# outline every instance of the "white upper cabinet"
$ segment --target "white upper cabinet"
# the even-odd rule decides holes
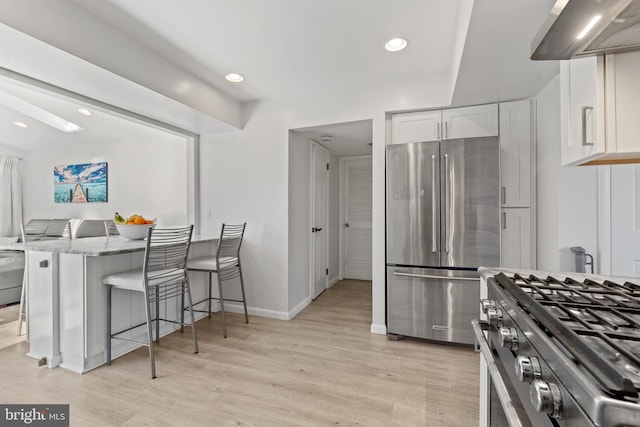
[[[399,144],[415,142],[435,141],[440,140],[441,129],[441,110],[436,111],[427,111],[411,113],[397,114],[392,116],[392,144]]]
[[[640,81],[637,77],[640,69],[640,52],[627,52],[561,62],[561,107],[562,129],[562,165],[580,165],[640,162],[640,121],[637,114],[640,109]]]
[[[598,77],[603,75],[603,64],[602,57],[588,57],[561,62],[561,116],[562,138],[562,164],[566,165],[579,163],[597,157],[605,152],[604,115],[604,79]]]
[[[391,121],[392,133],[391,144],[397,144],[416,142],[423,142],[475,137],[498,136],[498,108],[497,104],[477,106],[440,110],[398,114],[393,115]]]
[[[497,104],[483,105],[442,110],[443,132],[443,139],[454,139],[476,137],[497,136],[499,131],[498,124],[498,108]]]
[[[502,207],[529,207],[531,203],[531,189],[532,141],[533,137],[532,120],[532,100],[521,100],[499,104],[500,126],[500,135],[501,201]]]

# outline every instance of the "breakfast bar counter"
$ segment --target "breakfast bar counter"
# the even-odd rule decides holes
[[[50,368],[59,366],[78,373],[83,373],[106,363],[106,323],[107,293],[102,281],[103,275],[142,268],[146,240],[128,240],[120,236],[82,238],[37,241],[20,244],[1,245],[7,249],[25,250],[27,283],[27,310],[29,346],[28,356],[41,360]],[[113,326],[116,331],[143,323],[145,316],[144,301],[141,293],[124,291],[113,291]],[[193,234],[189,257],[194,257],[214,254],[217,246],[217,237]],[[189,275],[194,301],[202,300],[206,294],[206,284],[202,275]],[[141,345],[125,341],[113,342],[112,352],[114,358],[140,347]],[[163,318],[178,316],[181,308],[174,300],[167,300],[160,309]],[[160,336],[173,332],[178,326],[169,322],[161,322]],[[132,329],[130,339],[139,339],[145,337],[145,328]],[[197,312],[199,318],[205,315]]]

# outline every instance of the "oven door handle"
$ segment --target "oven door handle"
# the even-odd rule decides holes
[[[487,323],[476,320],[472,320],[472,326],[489,371],[490,376],[501,403],[510,427],[523,427],[522,423],[504,382],[498,369],[497,365],[485,336],[482,330],[486,330],[491,326]]]

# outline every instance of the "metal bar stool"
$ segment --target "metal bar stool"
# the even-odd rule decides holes
[[[208,302],[208,317],[211,318],[211,300],[218,300],[220,303],[220,308],[224,337],[227,338],[227,330],[224,312],[224,301],[242,302],[244,307],[245,319],[246,323],[249,323],[241,264],[240,259],[240,249],[244,233],[246,226],[246,222],[241,225],[235,225],[223,224],[218,245],[218,248],[215,256],[207,256],[195,258],[188,261],[187,266],[188,270],[195,271],[208,272],[208,295],[206,299],[198,302],[194,305],[200,304],[204,302]],[[224,299],[222,282],[236,278],[239,277],[242,294],[242,300],[230,299]],[[217,298],[212,296],[212,276],[215,272],[218,277],[219,297]]]
[[[181,333],[185,324],[184,319],[184,310],[180,310],[180,321],[160,318],[160,302],[167,299],[180,296],[180,308],[184,307],[184,297],[186,293],[193,338],[194,353],[198,353],[198,347],[195,324],[192,307],[191,289],[186,268],[186,262],[189,250],[193,228],[193,224],[187,227],[165,228],[149,228],[147,238],[143,269],[111,274],[103,276],[103,282],[107,287],[107,365],[111,365],[111,345],[112,339],[119,339],[149,346],[152,379],[156,377],[153,331],[152,323],[155,322],[156,336],[154,341],[159,342],[159,329],[161,320],[181,325]],[[112,292],[114,288],[144,293],[146,322],[115,333],[112,332]],[[147,342],[142,342],[118,336],[146,324],[147,328]],[[152,306],[155,306],[155,312],[152,317]]]

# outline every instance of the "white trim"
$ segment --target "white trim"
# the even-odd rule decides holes
[[[306,298],[295,307],[287,313],[286,314],[286,318],[282,320],[291,320],[307,307],[312,301],[311,296],[310,296]],[[266,317],[268,316],[264,316],[262,317]]]
[[[315,200],[315,156],[316,149],[323,150],[327,153],[327,164],[330,164],[330,153],[328,149],[311,139],[310,160],[310,166],[309,170],[310,178],[310,201],[309,224],[314,228]],[[326,230],[325,258],[326,264],[325,269],[329,269],[329,246],[330,224],[329,218],[330,210],[330,177],[327,170],[326,179],[326,202],[325,206]],[[312,300],[314,295],[315,271],[315,244],[313,235],[310,240],[309,261],[309,295]],[[328,273],[325,276],[325,290],[328,289]]]
[[[328,284],[328,288],[332,287],[332,286],[340,280],[340,276],[336,276],[330,280]]]
[[[344,279],[344,262],[345,258],[344,249],[344,226],[345,222],[344,213],[344,199],[345,195],[344,186],[345,161],[345,157],[339,157],[339,206],[339,217],[338,221],[339,227],[339,244],[338,249],[339,253],[338,266],[338,275],[340,280]]]
[[[376,324],[372,323],[370,328],[370,332],[373,334],[386,335],[387,333],[387,329],[386,325],[380,324]]]
[[[311,301],[310,297],[308,297],[292,310],[288,312],[282,311],[271,310],[253,307],[247,307],[248,314],[251,316],[281,320],[290,320],[306,307]],[[225,301],[225,312],[244,314],[244,309],[242,303],[231,302]],[[218,312],[220,308],[214,310],[212,306],[212,312]],[[252,322],[250,318],[248,322]]]

